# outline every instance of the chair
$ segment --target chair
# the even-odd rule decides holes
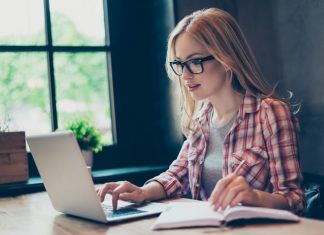
[[[305,187],[305,193],[307,205],[304,215],[305,217],[310,218],[324,220],[324,190],[323,186],[316,184],[311,184]]]

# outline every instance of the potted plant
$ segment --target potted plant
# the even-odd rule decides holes
[[[5,119],[0,121],[0,183],[11,183],[27,181],[29,177],[29,173],[28,166],[26,146],[25,135],[25,131],[13,131],[10,125],[11,118],[6,117]]]
[[[67,125],[67,129],[71,130],[74,134],[76,138],[84,157],[87,166],[92,167],[93,163],[93,153],[97,153],[102,150],[102,136],[100,132],[94,126],[89,119],[80,117],[75,119]]]

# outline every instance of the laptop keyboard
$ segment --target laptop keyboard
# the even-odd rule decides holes
[[[114,212],[112,206],[103,204],[102,205],[105,213],[108,218],[114,218],[122,216],[137,214],[143,213],[147,211],[145,211],[136,209],[128,207],[120,208]]]

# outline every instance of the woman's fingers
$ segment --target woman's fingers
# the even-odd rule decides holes
[[[127,181],[122,181],[124,182],[114,182],[106,183],[101,187],[96,189],[96,191],[98,195],[101,202],[103,202],[106,195],[108,193],[112,195],[112,202],[113,210],[117,210],[118,199],[121,199],[127,201],[136,202],[140,202],[144,200],[141,197],[141,189],[137,186]]]
[[[231,203],[231,206],[234,206],[238,204],[239,203],[241,203],[245,205],[252,206],[257,206],[260,201],[260,199],[258,195],[258,190],[254,189],[250,187],[243,191],[242,191],[234,198],[233,199]]]
[[[115,210],[117,209],[117,205],[120,193],[130,193],[138,189],[138,187],[126,181],[125,181],[122,183],[112,191],[111,196],[112,194],[112,202],[113,210]]]
[[[244,177],[240,176],[233,175],[228,179],[231,179],[224,182],[218,182],[221,184],[216,186],[212,194],[210,199],[211,203],[214,207],[214,210],[218,210],[220,208],[224,209],[228,207],[229,206],[235,205],[243,201],[242,195],[246,197],[250,195],[248,193],[252,191],[250,186],[246,181]],[[239,197],[236,196],[240,194],[241,196]],[[242,192],[247,192],[243,194],[242,193]],[[240,199],[241,201],[238,200]]]
[[[111,183],[105,183],[101,188],[97,189],[97,193],[99,197],[101,203],[102,202],[103,202],[106,195],[108,193],[115,189],[115,188],[119,186],[119,183],[113,182],[109,182]]]
[[[119,196],[119,200],[120,199],[124,201],[127,201],[135,203],[141,203],[143,201],[141,197],[140,198],[140,193],[137,189],[136,191],[130,192],[121,193]]]
[[[245,198],[250,196],[248,194],[250,193],[247,191],[242,191],[238,193],[233,199],[230,205],[233,206],[234,206],[243,201],[244,201]]]
[[[222,201],[220,203],[221,208],[225,209],[226,208],[229,206],[233,205],[232,204],[233,199],[237,197],[237,195],[246,189],[245,185],[239,184],[238,185],[232,186],[229,188],[227,194],[226,192],[226,197],[224,197]]]
[[[235,179],[235,175],[233,174],[231,174],[218,181],[216,185],[209,198],[210,203],[215,207],[219,208],[217,207],[221,204],[219,204],[219,200],[223,198],[225,195],[224,196],[224,191],[226,191],[226,189],[231,182]]]

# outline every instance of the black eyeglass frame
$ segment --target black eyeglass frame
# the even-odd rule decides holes
[[[184,69],[185,66],[191,74],[200,74],[204,72],[204,69],[203,62],[209,61],[215,59],[212,55],[210,55],[205,57],[199,58],[195,58],[189,59],[185,61],[177,61],[177,60],[169,62],[169,64],[174,73],[178,76],[182,76]],[[199,72],[193,72],[190,68],[190,66],[186,63],[193,60],[198,62],[199,63],[201,67],[201,71]],[[178,65],[180,64],[181,66],[181,72],[180,74],[176,72],[176,71],[173,67],[173,65]]]

